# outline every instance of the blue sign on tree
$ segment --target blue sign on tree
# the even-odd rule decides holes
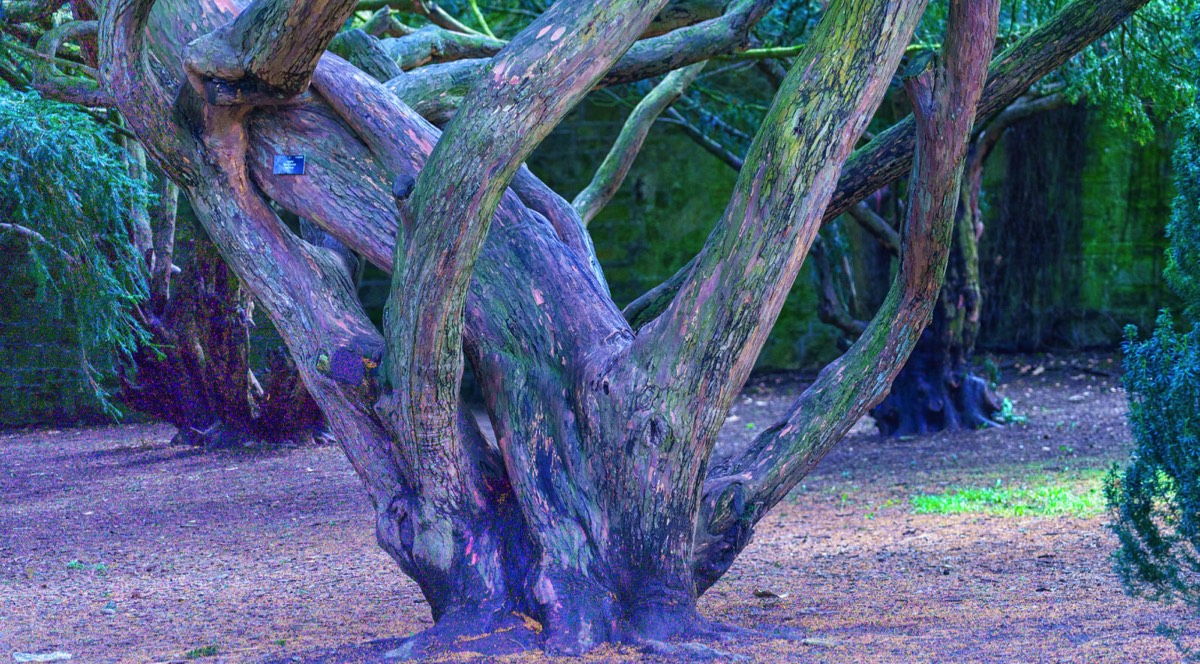
[[[305,171],[305,155],[274,155],[273,172],[277,175],[303,175]]]

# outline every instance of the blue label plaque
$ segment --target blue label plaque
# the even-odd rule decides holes
[[[274,155],[273,172],[277,175],[303,175],[305,171],[305,155]]]

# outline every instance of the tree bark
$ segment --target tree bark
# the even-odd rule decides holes
[[[943,51],[944,67],[919,69],[905,77],[905,87],[913,102],[917,136],[916,168],[910,181],[909,205],[904,227],[900,269],[885,302],[862,335],[845,355],[826,367],[792,407],[786,418],[761,434],[747,449],[716,458],[705,485],[704,498],[696,530],[695,569],[699,588],[706,588],[718,579],[751,539],[754,524],[795,486],[862,415],[881,400],[919,338],[933,311],[947,263],[968,142],[996,29],[998,2],[952,3]]]
[[[971,361],[979,328],[981,299],[976,228],[982,229],[976,200],[971,194],[982,169],[975,170],[973,164],[963,182],[946,277],[931,319],[903,369],[897,375],[887,396],[871,413],[880,432],[885,435],[917,435],[946,430],[973,429],[1000,425],[994,418],[1002,403],[986,379],[976,374]]]
[[[988,81],[977,110],[980,117],[986,118],[1013,103],[1033,84],[1064,64],[1087,46],[1114,29],[1150,0],[1075,0],[1049,21],[1035,29],[996,57],[989,68]],[[875,192],[904,176],[911,168],[916,138],[915,119],[909,116],[875,136],[868,144],[855,151],[841,172],[837,188],[825,212],[825,221],[829,223]],[[663,309],[677,293],[695,265],[692,260],[667,280],[638,299],[632,311],[626,311],[632,320]]]

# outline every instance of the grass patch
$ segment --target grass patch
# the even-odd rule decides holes
[[[185,658],[190,659],[197,659],[207,657],[215,656],[219,654],[219,648],[215,645],[208,645],[188,651],[185,655]]]
[[[910,500],[914,512],[920,514],[958,514],[979,513],[1013,517],[1028,516],[1062,516],[1091,517],[1103,513],[1105,506],[1102,488],[1102,471],[1087,473],[1079,481],[1052,482],[1034,486],[1004,486],[1000,479],[993,487],[955,487],[943,493],[913,495]]]
[[[89,570],[95,572],[98,576],[103,576],[107,573],[108,569],[107,565],[103,563],[88,564],[84,563],[79,560],[72,560],[66,564],[66,568],[70,570]]]

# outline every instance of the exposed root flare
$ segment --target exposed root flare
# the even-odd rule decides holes
[[[718,659],[728,661],[749,661],[748,657],[715,649],[703,644],[693,642],[675,643],[653,640],[645,640],[640,644],[640,649],[647,654],[685,659],[692,661],[709,661]]]
[[[493,614],[489,616],[465,615],[449,615],[430,628],[406,639],[396,648],[385,653],[382,662],[420,661],[454,654],[488,656],[501,656],[531,651],[541,647],[541,624],[527,616],[516,611],[505,614]]]
[[[619,620],[609,622],[596,615],[590,624],[605,623],[610,627],[599,631],[574,625],[566,625],[555,628],[519,611],[498,611],[482,614],[471,611],[446,616],[431,628],[407,638],[382,655],[381,662],[427,661],[451,657],[470,657],[491,658],[541,650],[549,654],[568,654],[581,655],[603,645],[631,648],[647,654],[689,661],[748,661],[746,657],[723,650],[721,646],[781,639],[800,642],[809,641],[803,634],[787,628],[749,629],[712,621],[701,616],[689,607],[678,610],[668,610],[653,616],[646,614],[639,619],[637,610]]]

